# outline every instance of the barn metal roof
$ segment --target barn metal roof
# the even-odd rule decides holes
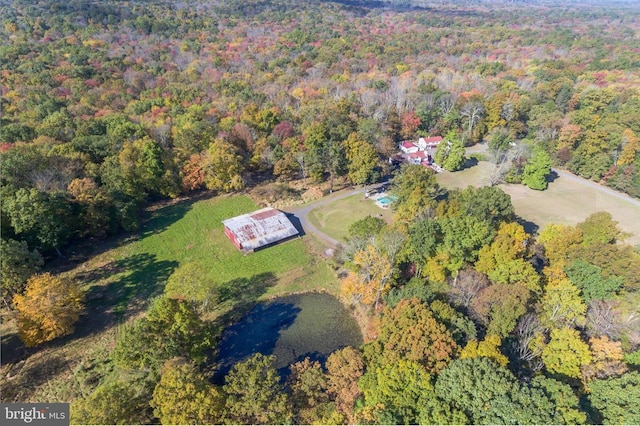
[[[273,208],[269,207],[250,213],[227,219],[221,222],[234,234],[236,240],[241,244],[243,251],[251,251],[266,245],[272,243],[297,235],[298,231],[292,224],[283,212]]]

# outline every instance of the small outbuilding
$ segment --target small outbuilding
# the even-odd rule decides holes
[[[246,253],[289,239],[298,235],[298,231],[284,213],[276,209],[268,207],[254,212],[238,216],[222,221],[225,233],[238,249]]]

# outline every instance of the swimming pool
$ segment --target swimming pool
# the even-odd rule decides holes
[[[376,202],[380,207],[385,208],[389,208],[389,207],[393,202],[397,200],[397,197],[389,195],[385,195],[377,199]]]

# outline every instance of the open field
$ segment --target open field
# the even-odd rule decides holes
[[[191,265],[199,271],[197,283],[206,290],[214,289],[216,297],[207,310],[211,319],[238,317],[257,301],[288,293],[306,291],[326,291],[337,294],[339,284],[329,266],[315,252],[320,249],[312,236],[292,240],[245,256],[237,250],[224,234],[221,220],[259,208],[246,196],[225,196],[196,201],[186,201],[168,205],[154,210],[137,235],[113,248],[95,255],[65,273],[84,284],[87,289],[87,315],[81,318],[73,334],[33,349],[25,349],[17,338],[15,324],[9,315],[3,316],[2,327],[3,364],[0,373],[0,385],[3,390],[3,401],[69,401],[84,395],[112,368],[109,356],[122,322],[139,314],[145,310],[150,298],[163,293],[168,279],[174,272],[185,265]]]
[[[544,191],[538,191],[532,190],[523,185],[499,185],[503,190],[510,195],[517,214],[525,220],[542,228],[548,223],[559,223],[573,225],[583,221],[588,216],[599,211],[608,211],[619,224],[620,228],[624,231],[633,234],[625,242],[632,245],[640,244],[640,208],[630,202],[583,183],[578,179],[571,179],[560,176],[549,184],[549,188]],[[481,161],[475,166],[459,172],[444,172],[437,175],[438,182],[445,188],[464,188],[468,186],[480,186],[488,184],[487,177],[491,169],[491,163]]]
[[[333,280],[330,271],[310,254],[305,241],[297,239],[246,255],[240,253],[224,234],[221,220],[252,211],[258,208],[249,198],[242,196],[219,197],[194,203],[179,203],[158,209],[145,224],[139,238],[131,243],[107,253],[94,261],[103,263],[97,270],[111,269],[115,272],[107,275],[98,273],[99,280],[89,280],[88,285],[114,286],[120,291],[114,308],[117,314],[132,308],[131,303],[144,302],[148,297],[162,293],[168,277],[179,267],[189,264],[198,272],[200,285],[207,290],[218,288],[228,297],[223,297],[223,303],[240,289],[254,284],[264,289],[264,296],[329,286]]]
[[[370,199],[365,199],[361,193],[353,196],[320,206],[310,212],[308,216],[310,221],[318,228],[336,240],[343,240],[348,234],[348,230],[351,224],[368,216],[378,216],[390,223],[392,219],[393,214],[391,209],[383,209],[379,207]]]

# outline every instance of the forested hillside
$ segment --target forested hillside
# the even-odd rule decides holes
[[[225,191],[239,190],[248,182],[274,175],[286,180],[309,176],[325,180],[360,167],[344,153],[373,146],[382,157],[395,151],[398,140],[455,132],[467,145],[486,140],[499,161],[512,163],[513,168],[502,167],[497,178],[519,183],[533,146],[544,149],[558,166],[639,197],[638,148],[640,125],[638,10],[624,5],[616,8],[531,6],[524,8],[488,3],[466,6],[452,4],[394,10],[376,2],[371,9],[361,2],[276,2],[71,1],[3,2],[0,59],[3,64],[0,139],[2,143],[3,237],[26,241],[30,247],[47,252],[64,247],[72,238],[98,237],[137,226],[137,211],[146,200],[170,197],[202,187]],[[520,148],[510,156],[504,154],[517,142]]]
[[[0,0],[1,73],[0,128],[2,295],[4,307],[22,314],[21,340],[33,347],[71,332],[82,313],[81,298],[67,279],[39,273],[50,259],[66,256],[72,243],[99,240],[139,229],[142,209],[150,203],[186,195],[202,189],[231,194],[271,180],[286,188],[295,181],[332,184],[339,178],[356,185],[370,184],[391,171],[387,160],[404,140],[443,135],[452,149],[437,158],[454,170],[463,164],[462,147],[486,142],[494,169],[490,183],[521,183],[540,191],[547,186],[546,172],[551,164],[640,199],[640,7],[631,1],[607,4],[528,2],[241,1]],[[155,300],[145,316],[120,332],[85,392],[71,395],[75,423],[365,423],[369,424],[444,423],[640,423],[639,327],[640,253],[623,242],[625,237],[607,212],[595,214],[576,226],[551,225],[530,236],[518,222],[509,197],[496,186],[445,192],[423,166],[402,166],[392,183],[394,225],[371,218],[358,222],[333,261],[344,299],[368,314],[366,345],[337,351],[323,364],[305,360],[293,365],[282,381],[266,356],[257,355],[233,368],[222,386],[210,384],[215,333],[202,302],[181,293]],[[59,317],[46,294],[65,294],[65,306]],[[44,306],[51,315],[42,319],[32,306]],[[461,158],[447,158],[455,148]]]

